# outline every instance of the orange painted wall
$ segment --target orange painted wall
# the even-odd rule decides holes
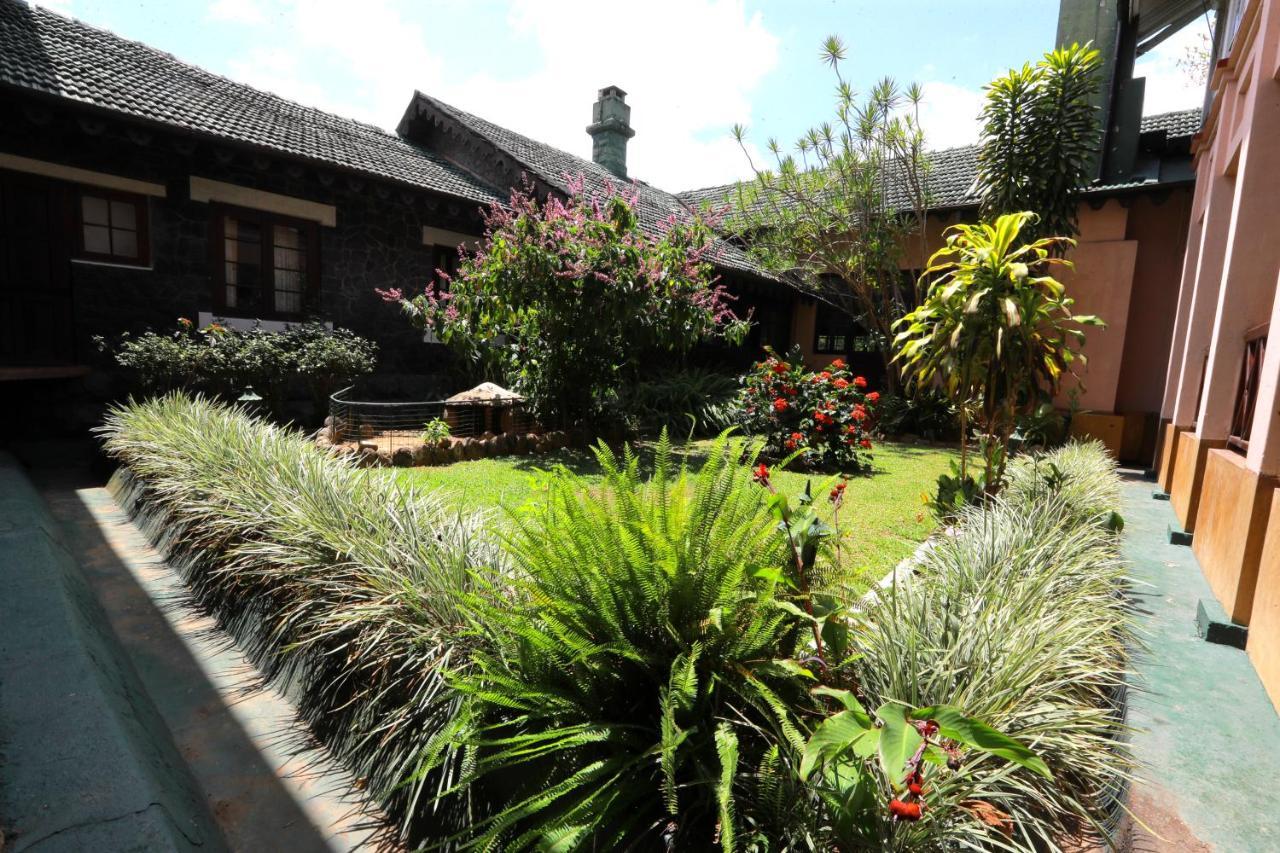
[[[1159,412],[1161,405],[1176,310],[1192,200],[1192,188],[1174,188],[1162,201],[1158,195],[1138,196],[1131,207],[1126,232],[1128,239],[1136,241],[1138,252],[1115,406],[1118,412]]]

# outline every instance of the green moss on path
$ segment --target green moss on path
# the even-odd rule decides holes
[[[908,555],[932,532],[935,523],[920,501],[922,492],[932,492],[937,476],[947,471],[951,460],[959,456],[952,448],[882,441],[875,449],[871,473],[850,478],[841,515],[843,564],[845,572],[855,586],[868,586]],[[591,450],[567,449],[543,456],[486,459],[438,467],[394,470],[393,475],[411,483],[441,489],[460,510],[472,510],[505,507],[514,510],[540,498],[549,469],[561,465],[582,477],[589,485],[600,481],[600,469]],[[815,496],[822,497],[834,476],[779,472],[774,475],[775,486],[791,495],[803,490],[806,480],[812,479]],[[705,454],[708,441],[699,441],[685,447],[694,466]],[[830,505],[820,499],[825,512]]]

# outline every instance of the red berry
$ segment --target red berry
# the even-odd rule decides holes
[[[919,797],[922,793],[922,785],[918,782],[913,781],[908,784],[907,788],[910,793]]]
[[[939,731],[939,726],[937,722],[933,720],[927,720],[924,725],[924,734],[927,736],[931,736],[935,734]]]

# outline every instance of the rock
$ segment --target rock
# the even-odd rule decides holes
[[[363,439],[369,439],[373,437],[374,432],[372,425],[368,424],[361,424],[358,430],[359,437]]]
[[[326,428],[331,428],[334,424],[334,420],[333,415],[329,415],[324,418],[323,425]]]
[[[494,438],[496,434],[492,431],[485,431],[478,437],[483,440],[488,440]]]
[[[452,444],[452,439],[448,437],[440,438],[436,443],[436,447],[439,449],[448,449]]]
[[[539,441],[539,435],[531,432],[526,435],[526,446],[525,453],[532,453],[536,452],[537,445]]]
[[[565,432],[561,430],[556,430],[547,434],[546,438],[551,447],[556,450],[562,449],[567,446],[568,442],[567,436]]]
[[[413,448],[413,465],[420,466],[431,464],[431,458],[434,448],[424,443]]]
[[[483,451],[483,447],[479,441],[468,439],[463,446],[463,455],[465,459],[473,461],[482,457]]]
[[[414,449],[409,447],[401,447],[394,450],[391,454],[391,463],[396,467],[412,467],[414,464]]]
[[[390,467],[392,464],[392,460],[390,452],[386,451],[379,451],[376,456],[379,467]]]

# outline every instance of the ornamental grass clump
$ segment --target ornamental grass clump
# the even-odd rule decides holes
[[[1122,707],[1133,628],[1125,594],[1125,573],[1111,525],[1098,522],[1118,506],[1117,477],[1099,445],[1073,446],[1014,467],[1008,492],[988,503],[963,509],[953,536],[940,538],[919,562],[913,577],[883,592],[863,613],[858,678],[867,697],[923,705],[946,702],[1027,744],[1045,761],[1053,777],[1010,772],[1010,767],[978,754],[960,763],[955,774],[934,782],[936,835],[968,848],[1056,849],[1068,837],[1104,835],[1114,797],[1131,772]],[[898,849],[916,849],[924,840],[905,833]],[[971,789],[962,801],[948,795],[956,785]],[[1043,478],[1052,462],[1060,475]]]
[[[480,519],[457,517],[433,497],[402,483],[319,452],[299,434],[198,397],[173,394],[113,409],[100,431],[108,453],[123,465],[116,481],[121,502],[135,513],[187,581],[198,603],[215,615],[267,677],[289,685],[302,718],[367,787],[397,823],[402,838],[409,840],[465,826],[468,806],[465,790],[454,797],[438,797],[459,778],[464,758],[448,738],[465,703],[445,682],[444,671],[464,671],[473,639],[462,632],[467,597],[476,595],[472,572],[481,564],[494,571],[501,557],[483,543]],[[416,774],[425,755],[434,757],[432,774]]]

